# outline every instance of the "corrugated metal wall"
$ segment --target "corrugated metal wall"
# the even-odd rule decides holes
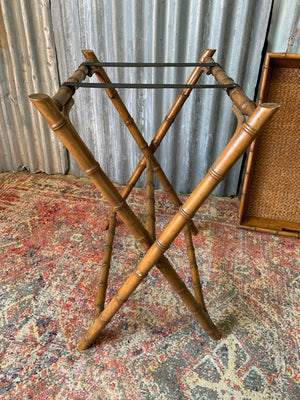
[[[31,93],[42,92],[53,95],[59,84],[72,74],[83,59],[81,49],[91,47],[103,61],[174,62],[195,62],[206,48],[217,48],[214,60],[221,64],[230,76],[243,87],[250,98],[254,96],[271,7],[272,0],[176,0],[31,0],[0,0],[1,23],[0,30],[1,84],[0,171],[25,169],[32,171],[44,171],[48,173],[71,173],[77,176],[81,174],[77,165],[50,131],[26,97]],[[230,109],[231,103],[225,93],[219,90],[194,90],[157,153],[157,157],[177,191],[188,192],[193,190],[233,133],[235,122]],[[112,180],[122,184],[129,178],[140,158],[140,151],[129,135],[104,92],[94,89],[81,89],[76,92],[72,119],[79,132]],[[120,94],[139,127],[149,142],[178,94],[177,90],[134,90],[122,89]],[[107,70],[113,81],[160,82],[184,82],[192,70],[188,68],[182,69],[154,70],[150,68],[143,70],[128,69],[124,70],[111,69]],[[214,194],[230,195],[235,193],[240,169],[239,164]],[[297,13],[299,18],[299,1],[291,0]],[[212,83],[212,77],[205,77],[202,81]],[[287,14],[290,6],[279,4],[284,9]]]
[[[52,94],[58,85],[58,74],[54,38],[52,30],[50,6],[49,1],[0,0],[0,7],[0,94],[0,171],[16,171],[27,169],[34,172],[41,171],[48,173],[65,172],[68,167],[67,152],[54,136],[49,134],[48,127],[37,114],[28,100],[28,95],[33,92],[42,91]]]
[[[268,45],[267,50],[270,52],[277,52],[300,53],[300,0],[291,0],[287,1],[279,0],[274,0],[274,4],[269,35],[268,36]]]

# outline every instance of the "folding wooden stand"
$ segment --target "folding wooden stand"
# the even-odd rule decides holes
[[[187,307],[209,335],[216,340],[220,339],[221,335],[209,316],[204,302],[194,250],[191,232],[197,234],[197,229],[192,221],[193,216],[201,205],[257,136],[260,130],[278,108],[278,104],[268,103],[256,106],[212,58],[215,50],[205,50],[198,63],[183,64],[196,66],[185,85],[154,85],[117,84],[111,83],[103,67],[111,63],[99,63],[94,53],[90,50],[83,50],[86,60],[62,86],[52,98],[44,94],[34,94],[29,96],[31,101],[41,113],[49,125],[113,208],[104,226],[108,226],[108,234],[101,274],[94,321],[78,345],[79,350],[87,349],[95,340],[106,325],[145,277],[155,264]],[[156,150],[194,87],[204,87],[196,83],[203,72],[214,75],[218,85],[207,86],[224,88],[233,102],[233,110],[239,122],[234,136],[200,183],[183,205],[153,154]],[[69,120],[69,112],[72,105],[75,89],[80,86],[93,86],[103,87],[135,140],[143,153],[143,157],[121,194],[118,191],[103,171]],[[149,146],[116,91],[116,87],[182,87],[181,91],[151,143]],[[145,252],[144,256],[110,302],[105,307],[105,298],[113,240],[116,223],[116,213],[122,219]],[[193,282],[195,297],[191,293],[164,254],[175,238],[184,229]],[[154,192],[153,181],[153,172],[157,176],[178,211],[174,217],[159,237],[155,238]],[[127,197],[145,168],[147,168],[147,220],[145,228],[125,201]],[[82,83],[87,75],[92,76],[94,73],[101,84],[90,84]],[[157,66],[162,64],[127,64],[124,66]],[[249,117],[247,123],[245,117]]]

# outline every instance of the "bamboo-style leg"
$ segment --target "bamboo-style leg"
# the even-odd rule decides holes
[[[152,240],[154,241],[156,236],[155,233],[155,205],[154,192],[153,173],[153,169],[152,160],[148,158],[147,163],[147,167],[146,190],[146,228]]]
[[[189,227],[188,223],[184,228],[184,232],[187,249],[192,279],[194,292],[195,297],[198,303],[202,306],[205,311],[206,307],[204,299],[203,294],[202,288],[200,280],[198,268],[196,260],[195,252],[193,244],[191,232],[189,228]]]
[[[115,313],[128,298],[155,263],[160,263],[159,267],[168,279],[171,284],[177,287],[177,291],[191,311],[193,305],[188,301],[192,298],[196,301],[189,291],[184,289],[183,286],[176,284],[180,279],[176,273],[176,278],[172,279],[173,272],[171,268],[165,268],[165,258],[163,254],[205,200],[249,146],[253,140],[257,137],[262,127],[270,118],[279,107],[277,104],[263,104],[258,106],[247,122],[243,123],[239,133],[234,136],[213,165],[207,174],[176,214],[160,236],[153,244],[147,252],[135,270],[129,277],[124,284],[99,317],[89,329],[79,343],[79,349],[85,349],[90,346],[113,316]],[[196,302],[198,309],[196,313],[192,311],[198,320],[200,310],[201,320],[205,314],[209,320],[205,319],[201,324],[207,332],[211,331],[210,321],[212,325],[213,332],[211,336],[216,335],[220,335],[208,316],[201,306]]]
[[[174,103],[154,137],[149,147],[150,151],[154,154],[163,139],[186,101],[193,89],[189,88],[187,89],[182,89]],[[126,199],[137,182],[146,167],[146,159],[149,157],[145,154],[140,161],[134,172],[121,193],[122,197]],[[209,68],[203,67],[195,67],[185,84],[191,85],[196,84],[203,72],[209,73]],[[204,51],[198,62],[200,63],[206,62],[207,57],[211,58],[214,54],[216,50],[214,49],[209,49]],[[83,55],[89,60],[97,62],[97,59],[93,52],[89,50],[84,50]],[[198,230],[192,223],[191,227],[193,234],[197,234]],[[103,75],[103,69],[101,69],[100,79],[104,79],[103,82],[105,81],[105,75]],[[103,224],[103,229],[106,229],[108,225],[108,218]],[[169,194],[171,190],[169,184]]]
[[[100,167],[89,150],[67,118],[61,113],[53,101],[49,96],[41,94],[38,94],[29,96],[31,101],[42,114],[50,126],[86,173],[95,184],[105,198],[109,201],[115,212],[118,213],[123,221],[140,244],[142,248],[146,250],[150,248],[152,241],[147,231]],[[207,333],[216,339],[220,338],[220,334],[206,313],[200,306],[184,284],[181,279],[172,267],[166,257],[159,258],[153,263],[145,264],[142,269],[136,269],[130,276],[118,293],[103,311],[93,324],[99,328],[99,321],[101,321],[101,329],[128,298],[152,267],[156,264],[158,268],[162,270],[165,276],[176,290],[180,287],[177,292],[187,306],[197,319],[203,326]],[[155,245],[162,249],[162,254],[167,248],[156,240]],[[91,343],[89,339],[86,345],[80,345],[81,349],[88,347]]]
[[[163,255],[158,262],[157,266],[167,280],[171,285],[173,289],[179,296],[183,302],[185,304],[192,314],[201,325],[205,331],[211,338],[215,340],[219,340],[222,336],[210,318],[205,307],[200,303],[199,303],[188,289],[185,284],[181,279],[172,266],[169,264],[167,259]]]
[[[102,312],[104,308],[108,279],[110,267],[112,252],[116,223],[116,213],[113,213],[110,218],[109,227],[107,234],[107,239],[105,247],[103,260],[98,290],[96,301],[94,317],[95,319],[99,317],[100,313]]]

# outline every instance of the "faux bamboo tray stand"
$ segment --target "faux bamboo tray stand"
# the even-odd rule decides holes
[[[257,107],[246,95],[243,91],[212,58],[215,50],[205,50],[192,72],[185,85],[176,85],[182,89],[149,146],[146,142],[115,88],[125,85],[112,83],[104,69],[105,63],[99,63],[93,51],[83,50],[86,60],[60,88],[52,98],[45,94],[34,94],[29,96],[30,100],[40,112],[53,130],[112,207],[112,211],[103,226],[108,227],[108,232],[100,278],[93,322],[78,344],[79,350],[87,349],[97,338],[102,330],[147,275],[151,268],[156,266],[192,314],[211,338],[218,340],[222,336],[210,317],[204,301],[192,239],[192,234],[197,234],[197,229],[192,220],[193,216],[201,205],[258,135],[262,127],[278,109],[278,104],[265,103]],[[182,204],[168,179],[161,168],[154,154],[193,89],[204,86],[196,84],[203,72],[214,77],[218,84],[213,87],[222,87],[233,102],[232,108],[238,122],[234,136],[189,198]],[[141,150],[143,157],[121,194],[117,190],[85,144],[69,119],[69,112],[74,102],[73,95],[79,86],[92,87],[96,85],[81,82],[94,73],[100,82],[98,86],[104,89]],[[108,282],[112,245],[116,224],[116,214],[125,223],[146,254],[132,270],[128,277],[109,303],[105,304],[106,290]],[[184,231],[193,285],[194,295],[187,287],[164,254],[176,237],[182,230]],[[156,238],[155,225],[153,172],[157,176],[177,210],[174,217],[160,235]],[[126,199],[141,174],[147,167],[146,202],[147,226],[145,228],[127,203]],[[128,87],[162,87],[159,85],[132,85]],[[175,87],[167,84],[163,87]],[[123,63],[117,66],[123,67]]]
[[[280,110],[264,128],[259,138],[254,141],[250,148],[239,210],[239,227],[242,228],[282,235],[300,237],[300,106],[300,54],[274,53],[267,53],[264,66],[258,104],[269,102],[281,103]]]

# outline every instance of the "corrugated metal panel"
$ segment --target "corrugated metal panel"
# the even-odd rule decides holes
[[[270,0],[256,1],[250,0],[220,1],[193,0],[179,1],[136,0],[64,1],[54,0],[52,8],[54,31],[61,77],[67,78],[79,64],[81,59],[80,48],[92,48],[99,58],[106,61],[179,62],[197,61],[205,48],[217,48],[215,60],[220,63],[232,78],[241,85],[249,96],[253,98],[271,4]],[[231,103],[225,94],[219,91],[202,90],[192,94],[157,153],[158,159],[177,191],[186,192],[193,190],[233,133],[235,122],[230,109]],[[73,114],[74,123],[108,174],[116,182],[124,184],[140,159],[140,152],[104,93],[94,90],[80,89],[76,94],[77,109]],[[122,90],[121,95],[141,130],[149,142],[178,94],[175,90],[138,91]],[[187,68],[183,70],[165,70],[153,71],[149,69],[141,71],[107,69],[113,81],[142,82],[184,82],[192,70]],[[216,193],[221,194],[235,194],[240,167],[238,165]],[[71,162],[71,172],[76,175],[80,172],[75,162]],[[213,78],[209,77],[203,81],[212,82]]]
[[[286,1],[278,0],[274,0],[274,4],[271,23],[268,38],[268,46],[267,50],[270,52],[275,52],[282,53],[286,52],[291,53],[300,53],[300,0],[292,0]]]
[[[27,169],[34,172],[43,171],[50,173],[66,172],[68,165],[68,160],[66,151],[56,138],[49,131],[46,125],[28,100],[28,94],[40,91],[51,93],[58,87],[58,77],[55,50],[51,22],[50,1],[0,0],[0,37],[1,41],[0,52],[0,77],[1,81],[0,90],[0,148],[0,171],[12,170],[16,171]]]
[[[249,97],[253,98],[272,0],[187,0],[183,1],[169,0],[34,0],[29,2],[24,0],[1,0],[0,9],[3,25],[1,29],[1,116],[3,120],[0,130],[0,169],[5,170],[17,170],[24,167],[32,171],[81,173],[76,163],[68,156],[26,97],[29,93],[42,92],[52,95],[58,87],[58,75],[62,81],[72,74],[83,59],[79,50],[85,48],[92,48],[100,59],[110,61],[125,61],[180,62],[197,61],[205,48],[217,48],[215,60],[220,63],[231,77],[243,87]],[[213,89],[193,92],[157,153],[160,162],[177,191],[186,192],[193,190],[233,133],[235,122],[230,109],[231,103],[225,94]],[[124,184],[140,159],[140,152],[103,92],[95,89],[81,89],[76,92],[72,119],[78,130],[112,180]],[[149,142],[175,99],[178,91],[120,90],[121,95],[141,130]],[[184,82],[192,70],[187,68],[178,70],[108,70],[113,81],[157,82]],[[227,180],[221,184],[216,194],[235,194],[240,167],[236,166]],[[212,82],[212,77],[205,77],[202,82]]]

